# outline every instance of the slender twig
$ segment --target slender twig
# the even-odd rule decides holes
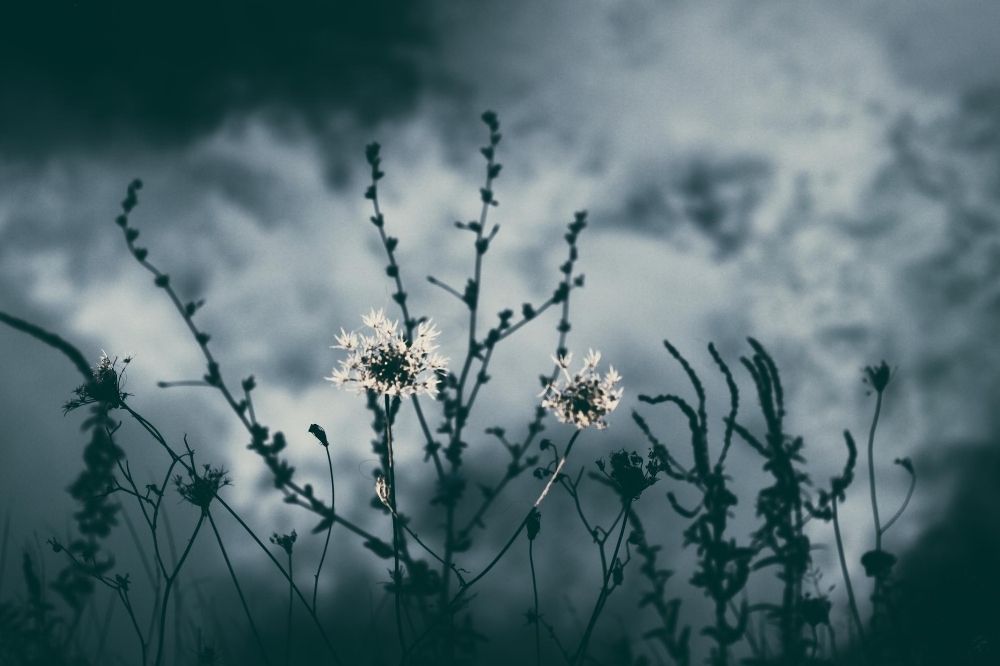
[[[411,653],[441,622],[446,620],[450,615],[451,610],[457,606],[461,600],[475,584],[485,577],[502,559],[527,525],[530,518],[544,499],[548,491],[544,489],[542,494],[535,502],[520,522],[514,532],[501,549],[480,573],[461,585],[459,589],[443,607],[441,615],[418,636],[414,639],[408,650],[404,651],[402,662],[405,663]],[[581,431],[576,430],[572,436],[565,453],[561,458],[563,465]],[[558,475],[558,471],[550,480],[546,487],[547,489]]]
[[[905,497],[900,507],[890,519],[886,523],[882,525],[881,531],[884,535],[894,523],[901,517],[908,505],[912,497],[915,487],[917,481],[915,473],[911,467],[907,467],[910,477],[910,483]]]
[[[285,666],[289,666],[292,634],[292,616],[294,597],[294,590],[292,581],[294,580],[293,571],[293,558],[291,548],[286,548],[289,574],[289,592],[287,610],[286,635],[285,645],[284,662]]]
[[[868,444],[868,460],[871,502],[875,527],[876,539],[875,551],[881,551],[881,544],[883,531],[880,524],[877,499],[873,451],[874,447],[874,438],[882,405],[883,395],[883,391],[877,391],[876,405],[874,414],[869,433]]]
[[[243,529],[266,555],[272,563],[291,585],[297,597],[311,619],[331,656],[337,664],[344,664],[319,619],[306,598],[295,584],[289,574],[252,529],[234,509],[220,496],[216,494],[215,499],[226,511]]]
[[[391,514],[393,535],[394,581],[393,587],[396,625],[401,652],[406,653],[405,637],[403,631],[401,606],[402,596],[402,580],[400,571],[399,544],[399,525],[396,500],[396,489],[392,434],[392,419],[390,415],[390,397],[385,395],[387,461],[387,473],[389,485],[389,499]]]
[[[533,595],[534,613],[534,623],[536,666],[541,666],[541,651],[540,626],[541,620],[539,612],[539,604],[538,591],[533,553],[533,549],[534,539],[529,539],[529,560],[531,575]]]
[[[317,605],[317,594],[320,575],[327,553],[333,526],[335,521],[331,520],[327,530],[323,551],[315,573],[313,595],[312,600],[314,613],[316,611]],[[335,514],[335,488],[331,454],[330,455],[329,446],[324,446],[328,463],[331,492],[331,512]]]
[[[216,524],[209,510],[207,516],[211,527],[215,536],[228,571],[239,598],[250,627],[252,635],[257,643],[262,661],[269,666],[270,662],[267,656],[267,652],[262,639],[254,621],[249,607],[231,562]]]
[[[533,505],[536,509],[542,503],[549,492],[553,484],[559,476],[578,437],[582,430],[577,429],[573,434],[570,439],[565,452],[559,460],[554,472],[551,476],[540,494]]]
[[[115,596],[109,597],[107,609],[105,612],[104,619],[98,631],[98,643],[93,663],[100,664],[104,653],[112,617],[115,606]]]
[[[841,570],[843,576],[848,597],[850,612],[859,638],[863,645],[865,640],[863,625],[853,589],[847,564],[841,531],[839,522],[838,509],[838,500],[833,496],[831,504],[835,538]]]
[[[202,512],[183,552],[177,561],[171,574],[167,576],[160,612],[156,656],[154,662],[155,666],[159,666],[163,663],[166,616],[170,595],[177,577],[193,546],[206,517],[206,512]]]
[[[574,664],[582,663],[586,655],[586,651],[598,618],[609,594],[609,585],[623,540],[625,530],[628,523],[628,513],[631,506],[631,499],[625,503],[621,518],[621,523],[615,547],[608,567],[603,577],[601,590],[594,608],[592,612],[585,631],[574,657]]]
[[[130,600],[126,580],[119,576],[112,578],[96,573],[92,568],[85,565],[69,550],[57,544],[54,540],[50,541],[54,548],[58,546],[57,550],[63,553],[80,571],[114,591],[126,610],[140,646],[141,656],[141,664],[145,666],[148,660],[148,643],[140,627]]]
[[[6,510],[4,529],[2,540],[2,545],[0,545],[0,590],[2,590],[5,573],[9,540],[10,533],[11,513],[10,509]]]
[[[123,518],[132,541],[139,555],[142,566],[152,588],[156,586],[156,580],[144,548],[139,538],[134,525],[127,512],[122,508],[120,514]]]

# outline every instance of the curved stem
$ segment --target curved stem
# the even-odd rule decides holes
[[[876,536],[876,551],[881,551],[881,540],[883,531],[880,524],[877,500],[873,453],[874,443],[874,438],[881,410],[883,395],[882,391],[878,391],[875,412],[870,429],[868,441],[868,460],[869,472],[870,492]]]
[[[314,578],[314,585],[312,601],[314,613],[316,611],[317,605],[317,600],[318,584],[321,572],[327,553],[333,526],[336,521],[331,519],[327,532],[323,550]],[[329,446],[324,446],[328,463],[331,492],[331,513],[335,515],[335,491],[334,478],[331,455],[329,450]]]
[[[419,644],[443,621],[450,616],[450,610],[456,607],[458,603],[469,590],[474,585],[488,574],[499,562],[511,547],[521,533],[525,528],[530,517],[544,499],[548,489],[557,476],[553,475],[543,492],[519,523],[517,528],[499,552],[481,572],[467,582],[461,585],[459,589],[447,604],[443,606],[441,615],[416,638],[410,646],[408,650],[404,650],[402,660],[404,664],[410,653]],[[582,431],[578,429],[570,439],[565,453],[562,458],[563,465],[575,442]]]
[[[881,531],[883,534],[887,532],[892,525],[899,519],[907,507],[912,497],[916,483],[916,477],[915,473],[911,471],[910,473],[911,479],[907,493],[900,507],[890,519],[882,526]]]
[[[854,622],[859,638],[863,646],[865,639],[863,625],[857,604],[847,565],[839,521],[838,508],[838,504],[835,496],[832,502],[832,515],[836,542],[840,565],[848,597],[851,616]]]

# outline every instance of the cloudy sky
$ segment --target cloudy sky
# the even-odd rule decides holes
[[[866,429],[872,404],[860,380],[862,366],[885,358],[898,370],[880,436],[886,503],[897,501],[907,482],[889,462],[905,454],[931,466],[911,513],[892,536],[901,550],[939,517],[955,475],[941,450],[994,443],[999,355],[993,340],[1000,318],[1000,198],[1000,47],[994,39],[1000,5],[972,0],[903,3],[574,1],[501,3],[379,2],[349,4],[188,3],[139,10],[128,3],[32,3],[0,11],[0,308],[58,330],[90,355],[134,353],[127,389],[172,439],[188,434],[199,450],[233,471],[233,495],[266,531],[309,530],[309,518],[281,506],[219,396],[155,388],[156,381],[200,376],[198,350],[149,278],[128,256],[113,219],[130,178],[146,182],[133,218],[153,261],[170,273],[183,295],[208,301],[200,316],[230,380],[253,373],[261,387],[257,408],[263,420],[292,434],[291,454],[302,473],[323,488],[324,461],[304,432],[315,421],[334,434],[340,508],[368,523],[371,457],[362,402],[322,381],[336,361],[332,336],[372,307],[392,308],[381,249],[367,216],[363,146],[374,138],[384,146],[383,205],[415,309],[439,322],[445,354],[460,357],[464,317],[461,305],[423,280],[428,273],[460,286],[471,268],[470,243],[452,224],[475,216],[482,173],[480,111],[495,108],[503,125],[495,220],[502,228],[486,260],[486,312],[546,298],[558,278],[564,228],[575,210],[589,209],[592,222],[580,244],[587,287],[574,296],[570,349],[599,348],[625,375],[626,401],[606,435],[590,437],[588,460],[616,446],[640,446],[627,414],[639,393],[686,389],[659,342],[667,336],[710,378],[709,340],[734,362],[750,334],[772,349],[788,383],[792,431],[806,435],[814,477],[824,479],[840,464],[840,431]],[[2,330],[0,503],[14,508],[17,542],[66,527],[71,506],[62,491],[80,465],[79,421],[58,409],[76,379],[61,360],[17,333]],[[555,317],[536,322],[502,351],[478,426],[524,424],[555,341]],[[866,499],[857,491],[848,505],[847,539],[855,556],[867,548]],[[409,501],[424,502],[418,435],[399,454],[414,489]],[[486,436],[472,443],[470,466],[486,477],[500,453]],[[516,494],[497,513],[513,522],[520,511]],[[142,460],[149,443],[136,434],[129,453]],[[668,433],[681,426],[664,416],[656,422]],[[721,410],[724,383],[711,377]],[[343,540],[344,557],[361,549]]]

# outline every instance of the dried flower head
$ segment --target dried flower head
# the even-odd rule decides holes
[[[610,454],[608,464],[602,459],[595,462],[603,477],[592,473],[592,477],[601,480],[615,489],[625,501],[638,499],[642,492],[656,482],[657,465],[652,460],[648,463],[637,453],[621,449]]]
[[[382,310],[373,311],[362,317],[363,323],[372,330],[371,336],[342,331],[336,338],[338,344],[331,348],[347,350],[348,355],[327,379],[339,385],[350,385],[357,392],[373,391],[381,395],[404,397],[425,393],[436,398],[440,374],[446,371],[447,360],[433,352],[438,348],[434,341],[440,333],[428,320],[417,325],[412,341],[407,341],[398,330],[398,322],[389,320]]]
[[[868,384],[878,393],[884,392],[891,378],[892,373],[887,363],[883,360],[878,366],[866,366],[864,370],[864,377],[863,381]]]
[[[601,358],[601,353],[590,350],[584,360],[583,367],[575,374],[571,374],[568,369],[572,359],[572,353],[554,359],[562,372],[562,377],[555,382],[549,384],[540,395],[543,399],[542,406],[552,412],[560,422],[574,424],[579,430],[592,426],[598,429],[607,428],[605,417],[616,409],[625,390],[616,386],[622,379],[612,366],[602,378],[596,370]]]
[[[74,389],[74,398],[66,402],[63,411],[68,412],[88,404],[97,403],[103,403],[109,407],[118,407],[129,395],[122,390],[125,383],[125,369],[132,360],[132,355],[127,355],[119,361],[117,357],[111,358],[103,349],[101,355],[92,373],[93,377],[91,381]]]
[[[221,468],[214,468],[206,464],[203,468],[203,472],[199,475],[193,469],[187,480],[179,474],[173,479],[178,492],[184,499],[194,505],[206,510],[221,488],[231,483],[225,470]]]
[[[293,548],[297,538],[297,534],[295,530],[292,530],[290,534],[283,534],[273,533],[270,539],[271,543],[278,546],[284,550],[288,556],[292,555]]]

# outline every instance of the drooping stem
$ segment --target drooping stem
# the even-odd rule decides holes
[[[394,463],[391,416],[390,411],[390,397],[386,394],[385,399],[386,434],[387,452],[387,472],[389,487],[389,501],[392,521],[394,570],[393,581],[393,586],[395,610],[395,618],[400,646],[402,653],[406,654],[406,648],[402,622],[401,595],[401,586],[402,582],[400,571],[398,515],[396,501],[396,485],[394,473]]]
[[[907,493],[902,503],[899,508],[887,522],[882,526],[881,531],[882,534],[886,533],[890,528],[903,514],[912,498],[917,480],[916,475],[911,466],[908,470],[910,474],[910,484],[908,488]]]

